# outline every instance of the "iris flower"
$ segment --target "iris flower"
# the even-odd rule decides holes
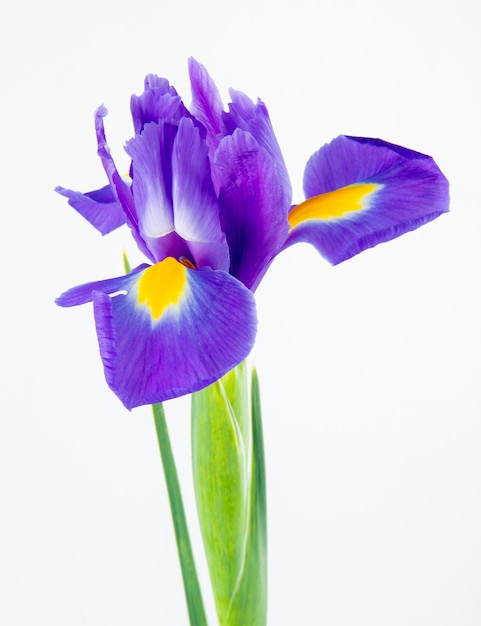
[[[411,231],[448,210],[448,182],[431,157],[378,139],[340,136],[316,152],[307,163],[304,176],[305,201],[292,207],[290,179],[264,103],[254,103],[242,93],[231,89],[228,110],[224,111],[218,90],[204,67],[190,58],[189,69],[193,99],[189,111],[168,80],[149,74],[142,95],[131,97],[134,136],[124,147],[131,160],[129,176],[120,176],[106,142],[103,119],[107,111],[102,105],[94,114],[99,155],[109,182],[104,188],[84,194],[58,187],[57,191],[103,235],[127,223],[138,246],[148,260],[128,274],[75,287],[58,297],[57,304],[68,307],[93,301],[97,334],[107,383],[127,408],[158,402],[199,390],[212,383],[249,356],[256,334],[256,311],[253,293],[276,255],[296,242],[309,242],[333,265],[341,262],[372,246]]]

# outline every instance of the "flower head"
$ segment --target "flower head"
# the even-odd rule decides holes
[[[193,99],[190,112],[168,80],[151,75],[147,76],[143,94],[130,99],[135,135],[124,148],[131,159],[129,177],[119,175],[106,141],[103,120],[107,112],[102,105],[94,115],[99,154],[109,182],[103,189],[83,194],[59,187],[57,191],[103,235],[126,223],[150,264],[141,265],[127,275],[81,285],[61,294],[56,303],[66,307],[93,301],[100,351],[108,384],[128,408],[158,402],[201,389],[219,378],[249,355],[256,335],[256,315],[253,293],[277,253],[298,241],[310,242],[330,263],[337,264],[372,246],[416,228],[448,210],[448,182],[430,157],[380,140],[341,136],[315,153],[305,167],[304,188],[307,200],[292,207],[290,180],[264,103],[254,103],[241,92],[232,91],[228,111],[224,111],[217,88],[203,66],[190,58],[189,65]]]

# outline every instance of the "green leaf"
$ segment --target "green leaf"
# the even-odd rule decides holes
[[[266,622],[267,598],[267,561],[265,472],[259,389],[257,375],[253,373],[250,399],[245,361],[214,384],[192,396],[192,440],[194,481],[199,517],[220,625],[225,626],[264,626]]]
[[[131,269],[130,263],[128,259],[126,251],[124,251],[123,254],[123,261],[125,273],[128,274],[130,273]]]
[[[171,509],[172,516],[185,592],[190,622],[191,626],[207,626],[207,622],[204,609],[203,602],[192,550],[177,471],[171,445],[164,411],[162,403],[152,405],[156,431]]]

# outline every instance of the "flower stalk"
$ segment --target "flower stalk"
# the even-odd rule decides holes
[[[267,562],[265,469],[258,380],[254,371],[250,393],[245,361],[219,381],[192,396],[192,444],[194,483],[199,518],[220,626],[265,626],[267,615]]]

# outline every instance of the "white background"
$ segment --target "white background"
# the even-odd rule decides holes
[[[95,1],[67,2],[20,0],[3,9],[0,21],[1,100],[0,133],[1,214],[0,247],[2,273],[0,472],[0,623],[5,626],[182,626],[187,618],[166,495],[149,407],[127,412],[104,382],[90,306],[67,310],[54,307],[53,298],[71,285],[122,274],[121,254],[124,247],[135,264],[141,259],[125,228],[103,239],[52,190],[58,184],[84,191],[104,185],[104,175],[96,154],[92,112],[102,101],[111,111],[106,121],[109,143],[122,172],[128,166],[122,143],[132,135],[129,94],[141,93],[146,72],[167,76],[190,103],[186,61],[191,54],[207,66],[226,100],[229,85],[266,101],[292,178],[296,202],[302,200],[302,171],[309,155],[340,133],[379,137],[433,155],[451,182],[452,212],[422,229],[332,268],[307,246],[295,246],[277,259],[258,291],[259,334],[252,357],[261,377],[268,478],[270,587],[269,626],[427,626],[479,626],[481,622],[481,312],[480,289],[481,176],[480,9],[476,0],[334,1],[316,0]],[[195,522],[189,461],[189,402],[183,398],[166,405],[211,622],[215,623],[204,561]]]

